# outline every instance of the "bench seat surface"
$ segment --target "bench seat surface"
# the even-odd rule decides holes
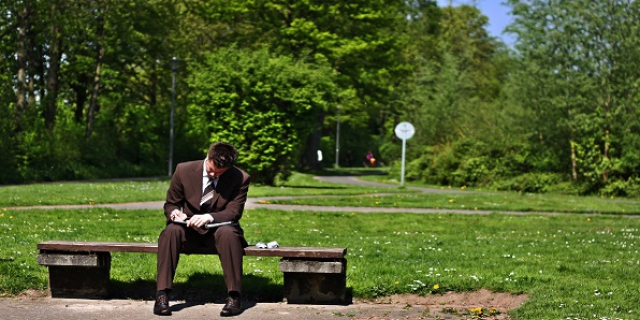
[[[138,252],[157,253],[157,243],[127,242],[93,242],[71,241],[48,241],[39,243],[37,247],[42,251],[68,251],[91,252]],[[308,258],[331,259],[341,259],[346,256],[346,248],[307,247],[280,247],[271,249],[265,248],[258,248],[254,246],[250,246],[245,249],[245,254],[249,256],[264,256],[290,258]],[[196,253],[215,253],[212,251],[202,250]]]

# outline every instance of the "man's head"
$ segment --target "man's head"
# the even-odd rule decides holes
[[[228,170],[235,162],[238,156],[237,149],[232,145],[227,143],[221,142],[216,142],[211,145],[209,149],[207,154],[206,165],[206,170],[208,175],[212,178],[220,175]]]

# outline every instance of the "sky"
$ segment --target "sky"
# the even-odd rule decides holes
[[[505,27],[512,21],[512,17],[509,15],[510,9],[508,6],[500,4],[505,0],[475,0],[475,1],[481,12],[489,18],[489,22],[488,31],[490,35],[502,39],[507,44],[511,46],[514,42],[514,36],[502,33]],[[472,4],[474,1],[470,0],[437,0],[439,6],[445,6],[452,2],[454,6],[462,4]]]

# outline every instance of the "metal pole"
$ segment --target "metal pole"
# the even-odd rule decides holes
[[[405,155],[406,143],[406,139],[402,139],[403,144],[402,145],[402,154],[401,173],[401,181],[400,185],[401,187],[404,186],[404,182],[405,164]]]
[[[335,168],[339,168],[339,146],[340,126],[340,106],[337,106],[337,120],[336,147],[336,151]]]
[[[168,172],[168,176],[172,176],[173,162],[174,135],[174,121],[175,99],[175,89],[176,85],[175,81],[177,68],[178,59],[175,57],[173,57],[171,62],[172,78],[171,104],[170,121],[170,138],[169,153]]]

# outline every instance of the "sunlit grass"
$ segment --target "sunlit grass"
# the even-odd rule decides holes
[[[550,319],[579,318],[635,319],[640,303],[640,278],[635,271],[640,264],[638,249],[640,234],[640,220],[614,216],[588,217],[576,215],[526,215],[481,215],[382,213],[340,213],[279,211],[253,209],[246,211],[242,221],[249,243],[277,240],[281,245],[341,247],[348,247],[348,284],[356,297],[365,298],[384,296],[395,293],[440,294],[449,291],[470,291],[485,288],[493,291],[530,294],[530,301],[512,313],[518,319]],[[36,264],[36,243],[54,239],[93,241],[133,241],[154,242],[163,226],[161,212],[147,210],[129,211],[95,208],[86,210],[3,210],[0,217],[0,292],[4,295],[13,295],[28,289],[45,289],[47,281],[46,268]],[[223,284],[208,279],[220,279],[218,258],[210,256],[188,256],[182,260],[176,281],[195,290],[222,290]],[[155,282],[155,254],[120,253],[115,255],[112,264],[112,279],[119,283],[142,283],[151,288]],[[282,286],[282,275],[277,268],[277,258],[245,257],[246,291],[249,296],[264,296],[263,287],[268,283]]]
[[[569,213],[609,214],[634,215],[640,214],[640,202],[635,201],[593,197],[584,197],[564,195],[540,194],[523,194],[511,192],[465,192],[463,193],[435,193],[389,194],[356,195],[337,197],[330,197],[322,196],[311,198],[270,201],[270,203],[285,204],[296,204],[330,206],[383,207],[408,208],[441,209],[449,209],[475,211],[480,210],[503,211],[544,212]]]
[[[635,271],[640,265],[638,250],[640,235],[640,219],[619,216],[549,215],[495,215],[378,213],[303,211],[281,211],[254,209],[246,211],[242,223],[249,243],[276,241],[285,246],[336,246],[348,248],[348,285],[359,298],[381,297],[396,293],[442,294],[448,291],[471,291],[483,288],[496,291],[528,294],[531,300],[510,314],[517,319],[636,319],[640,297],[640,278]],[[0,187],[0,295],[14,295],[29,289],[46,289],[47,269],[36,264],[36,243],[51,240],[155,242],[164,224],[160,210],[119,211],[103,208],[80,210],[12,210],[5,207],[20,205],[126,202],[163,200],[169,179],[128,182],[74,183]],[[625,214],[636,214],[638,203],[632,199],[618,199],[547,194],[525,194],[456,188],[446,189],[465,193],[417,194],[407,189],[382,189],[330,184],[315,180],[311,175],[296,174],[293,179],[282,187],[251,186],[250,197],[285,195],[321,195],[318,199],[306,198],[294,203],[338,206],[403,207],[504,211],[508,210]],[[117,253],[113,255],[111,276],[117,288],[146,287],[152,293],[155,282],[155,254]],[[217,257],[195,255],[183,257],[176,279],[181,287],[209,292],[224,288]],[[283,280],[275,258],[245,257],[245,290],[248,296],[267,298],[277,294]]]
[[[0,207],[75,204],[98,204],[155,201],[164,201],[170,181],[169,177],[158,179],[127,181],[73,182],[37,184],[9,186],[0,186]],[[344,185],[319,181],[309,174],[296,173],[285,183],[278,187],[255,184],[250,185],[249,197],[313,195],[324,195],[341,194],[345,195],[358,194],[371,194],[380,192],[381,188]],[[399,192],[403,190],[383,188],[386,193]]]

